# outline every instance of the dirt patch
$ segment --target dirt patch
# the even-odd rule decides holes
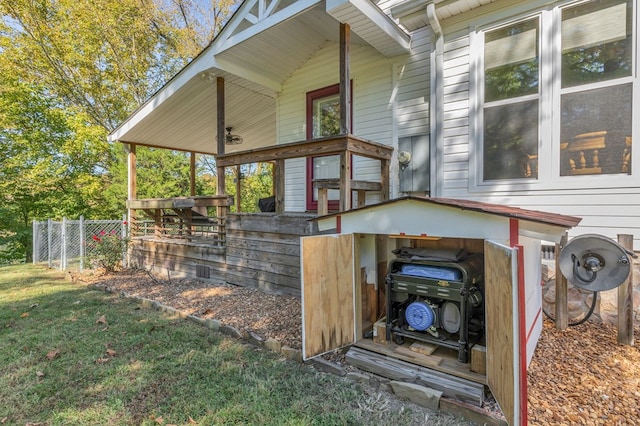
[[[613,425],[638,424],[640,417],[640,348],[617,344],[617,331],[614,327],[589,321],[584,324],[561,331],[556,330],[552,322],[545,319],[542,335],[529,369],[529,411],[529,425],[583,424],[588,425]],[[110,290],[153,300],[199,317],[216,319],[243,332],[251,332],[264,339],[273,338],[294,349],[301,349],[301,312],[300,299],[293,296],[268,294],[260,290],[223,284],[215,284],[192,279],[162,279],[141,271],[127,271],[116,274],[93,276],[83,275],[79,279],[88,284],[98,285]],[[635,343],[640,346],[640,326],[635,326]]]

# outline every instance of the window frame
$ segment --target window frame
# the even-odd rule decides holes
[[[520,13],[515,17],[498,22],[493,21],[475,22],[469,34],[470,63],[469,138],[469,182],[468,187],[470,192],[485,192],[491,190],[505,190],[554,189],[575,188],[577,182],[586,188],[598,188],[619,187],[640,174],[640,166],[636,155],[632,155],[631,174],[601,174],[570,176],[561,176],[560,152],[561,112],[561,100],[563,94],[583,92],[597,88],[610,87],[628,83],[632,83],[632,125],[631,136],[637,139],[640,132],[640,120],[635,120],[640,107],[640,81],[638,75],[638,63],[640,56],[638,49],[638,23],[640,19],[640,6],[632,1],[632,70],[629,76],[594,83],[562,88],[560,71],[562,50],[561,29],[562,11],[567,8],[576,6],[586,1],[573,1],[550,7],[546,9]],[[484,59],[485,33],[521,22],[535,17],[539,17],[539,60],[538,175],[537,179],[527,178],[483,181],[484,125]],[[633,148],[637,143],[632,145],[632,151],[638,152],[638,148]],[[498,105],[501,101],[494,101],[490,104]]]
[[[306,140],[313,140],[313,101],[331,96],[339,95],[340,91],[340,83],[334,84],[310,91],[306,93],[306,109],[305,113],[306,131]],[[314,200],[313,194],[314,194],[313,188],[314,170],[313,163],[315,158],[321,158],[326,156],[313,156],[306,159],[306,207],[307,211],[315,211],[318,209],[317,200]],[[350,85],[351,89],[350,96],[351,100],[349,103],[351,110],[351,123],[350,130],[352,133],[353,125],[353,80]],[[339,210],[339,200],[328,200],[328,210]],[[353,167],[351,167],[351,172],[353,175]],[[353,166],[353,158],[351,160]]]

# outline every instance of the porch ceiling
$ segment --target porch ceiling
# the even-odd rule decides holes
[[[333,0],[334,10],[327,12],[325,2],[316,2],[296,15],[261,28],[246,28],[230,36],[215,41],[115,130],[109,136],[108,140],[211,154],[217,154],[216,131],[216,77],[223,77],[225,81],[225,127],[233,127],[232,133],[243,137],[242,145],[225,145],[227,154],[276,144],[276,96],[287,79],[320,49],[330,43],[338,42],[340,21],[353,23],[351,41],[353,45],[371,45],[387,55],[395,55],[404,51],[403,42],[408,46],[408,37],[393,41],[388,29],[380,29],[382,12],[372,17],[354,5],[361,0]],[[364,34],[368,41],[359,36],[358,32]]]

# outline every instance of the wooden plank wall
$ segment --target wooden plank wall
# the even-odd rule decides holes
[[[235,285],[248,286],[281,293],[301,295],[300,260],[300,237],[315,234],[314,223],[307,221],[315,215],[298,214],[290,215],[241,213],[228,215],[226,222],[226,265],[225,269],[226,281]]]
[[[172,240],[138,239],[133,238],[130,248],[130,261],[133,266],[140,267],[164,275],[174,273],[181,276],[210,279],[218,281],[224,281],[225,257],[223,249],[203,244],[197,244]]]

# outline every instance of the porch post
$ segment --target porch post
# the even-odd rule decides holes
[[[351,209],[351,152],[347,150],[340,153],[340,180],[339,184],[340,198],[340,203],[339,205],[340,211],[347,211]]]
[[[350,28],[349,24],[341,23],[340,26],[340,134],[345,135],[350,133],[351,129],[351,113],[350,100],[351,96],[350,77]]]
[[[128,185],[128,200],[135,200],[137,197],[137,181],[136,158],[136,144],[131,143],[127,145],[128,152],[127,159]],[[134,225],[135,219],[135,210],[131,209],[127,210],[128,215],[127,220],[131,227],[135,226]]]
[[[284,197],[285,189],[285,160],[281,159],[276,159],[274,166],[274,189],[275,205],[276,213],[283,214],[285,209]]]
[[[380,169],[381,175],[381,200],[384,201],[389,200],[390,196],[390,192],[389,185],[390,187],[389,178],[389,173],[390,161],[385,159],[380,161],[381,171]]]
[[[236,209],[236,213],[241,212],[241,167],[240,165],[236,165],[236,195],[235,199]]]
[[[190,196],[195,196],[196,194],[196,156],[195,152],[191,152],[190,155]]]
[[[225,153],[225,85],[224,78],[220,77],[216,77],[217,99],[217,154],[218,156],[226,154]],[[217,167],[217,195],[223,195],[226,193],[225,182],[225,167]],[[217,217],[223,217],[226,215],[226,207],[217,207]]]

